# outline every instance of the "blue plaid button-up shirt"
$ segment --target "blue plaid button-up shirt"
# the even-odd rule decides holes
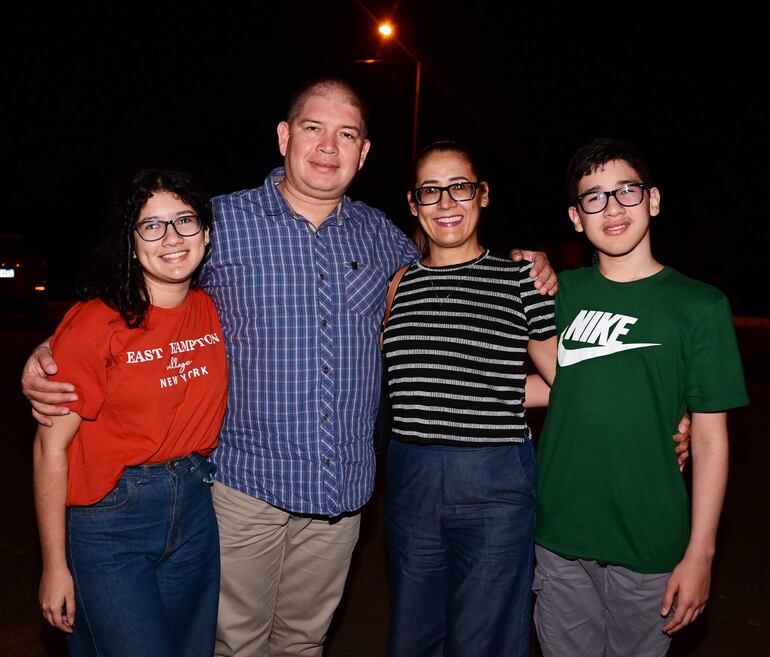
[[[228,407],[218,447],[212,457],[218,469],[217,478],[226,485],[288,511],[333,517],[360,508],[372,494],[375,465],[371,434],[378,407],[381,364],[379,333],[389,278],[396,269],[418,257],[412,242],[379,211],[346,198],[316,231],[308,221],[294,213],[276,186],[285,174],[281,168],[273,170],[262,187],[213,198],[214,224],[211,259],[205,266],[200,285],[212,296],[218,309],[226,340],[230,376]]]

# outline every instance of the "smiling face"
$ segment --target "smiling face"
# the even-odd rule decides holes
[[[578,205],[570,206],[568,210],[569,216],[577,232],[585,232],[589,240],[597,249],[600,259],[635,258],[651,258],[651,249],[649,233],[650,217],[658,215],[660,208],[660,196],[657,188],[652,187],[644,192],[641,204],[630,207],[623,206],[614,196],[608,198],[607,206],[603,211],[589,215]],[[599,167],[591,173],[582,177],[578,183],[577,194],[581,195],[594,191],[612,192],[626,184],[643,182],[635,169],[626,160],[613,160]]]
[[[412,214],[418,218],[428,240],[429,254],[427,260],[430,265],[445,265],[461,263],[476,258],[482,251],[477,234],[481,208],[488,204],[489,194],[487,183],[481,182],[473,199],[466,201],[455,201],[447,191],[442,192],[438,203],[431,205],[418,205],[411,191],[407,195]],[[415,187],[437,186],[444,187],[460,183],[477,181],[477,176],[470,161],[462,152],[448,150],[433,152],[425,156],[418,166],[416,173]]]
[[[169,225],[163,238],[156,241],[148,242],[140,238],[136,231],[133,232],[135,254],[143,269],[144,278],[153,304],[166,307],[181,293],[185,295],[189,287],[191,277],[204,257],[205,247],[208,242],[208,229],[190,237],[183,237],[178,234],[173,225]],[[195,210],[175,195],[166,191],[161,191],[150,196],[140,212],[135,225],[152,220],[168,221],[189,215],[196,215]]]
[[[370,144],[364,136],[364,128],[361,113],[342,89],[332,86],[319,86],[317,91],[310,95],[290,123],[283,121],[278,125],[279,149],[284,158],[287,190],[292,197],[312,201],[322,201],[337,202],[343,196],[359,169],[363,166]]]

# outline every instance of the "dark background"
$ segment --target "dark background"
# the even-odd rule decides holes
[[[770,246],[770,136],[767,14],[760,4],[723,3],[714,11],[693,3],[607,5],[590,2],[468,0],[464,2],[387,2],[364,2],[375,17],[393,16],[402,43],[423,65],[419,142],[452,135],[469,142],[484,154],[492,187],[492,205],[485,214],[485,244],[504,251],[513,246],[542,246],[560,268],[591,257],[566,220],[563,174],[570,152],[595,135],[615,136],[639,142],[651,157],[662,194],[662,215],[653,222],[654,249],[661,260],[725,290],[737,314],[770,317],[766,255]],[[214,195],[257,185],[280,160],[274,134],[293,89],[304,79],[319,74],[343,74],[360,87],[371,105],[373,149],[350,194],[386,211],[400,226],[407,216],[404,198],[410,159],[415,63],[398,44],[381,45],[373,19],[356,0],[176,3],[102,2],[5,4],[0,10],[0,179],[2,186],[0,233],[17,232],[49,259],[52,296],[68,301],[89,240],[105,217],[105,189],[117,174],[142,166],[173,166],[198,172]],[[731,414],[731,475],[720,532],[712,593],[705,617],[674,642],[673,655],[708,657],[766,654],[770,639],[767,478],[768,320],[738,322],[739,338],[753,405]],[[0,378],[0,417],[7,468],[0,484],[6,515],[0,534],[0,654],[17,657],[65,655],[63,637],[42,624],[36,602],[39,559],[31,497],[30,441],[35,429],[16,382],[25,356],[50,330],[8,332],[1,321],[0,358],[7,376]],[[337,613],[328,648],[329,657],[384,655],[388,608],[380,482],[363,518],[364,527],[341,609]],[[369,58],[384,60],[371,65],[353,62]]]
[[[703,6],[533,2],[386,2],[345,0],[232,3],[191,1],[169,4],[140,1],[8,6],[2,10],[3,90],[0,165],[4,203],[0,232],[20,232],[49,259],[52,296],[67,299],[90,238],[105,215],[107,183],[120,173],[141,166],[170,166],[196,171],[214,195],[257,185],[280,160],[274,132],[293,89],[306,78],[321,74],[342,74],[359,86],[370,103],[372,151],[350,194],[386,211],[401,226],[407,214],[404,199],[410,161],[415,62],[404,49],[423,63],[419,143],[442,137],[460,137],[480,151],[488,167],[493,196],[483,240],[490,247],[537,246],[546,249],[559,269],[590,260],[590,252],[567,222],[563,175],[570,152],[593,136],[614,136],[638,142],[649,154],[662,196],[662,214],[653,224],[656,256],[687,274],[716,284],[728,294],[736,314],[770,316],[770,297],[760,289],[767,277],[770,118],[767,110],[768,64],[765,10],[730,2],[713,11]],[[400,43],[383,44],[375,30],[374,16],[394,19]],[[354,61],[372,58],[382,60],[369,65]]]

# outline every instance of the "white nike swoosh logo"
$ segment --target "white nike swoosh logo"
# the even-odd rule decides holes
[[[641,348],[656,346],[660,346],[660,343],[647,343],[627,344],[617,343],[600,346],[575,349],[567,349],[563,344],[563,334],[559,337],[558,350],[558,361],[560,366],[565,367],[590,359],[606,356],[625,351]]]

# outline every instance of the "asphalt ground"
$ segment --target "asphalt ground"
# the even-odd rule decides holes
[[[670,655],[677,657],[759,657],[770,655],[770,571],[767,553],[770,546],[770,450],[766,420],[770,399],[770,320],[738,320],[738,334],[752,405],[730,414],[731,450],[730,480],[719,535],[710,599],[703,617],[675,637]],[[31,348],[50,332],[50,328],[14,327],[6,320],[0,333],[0,396],[0,436],[5,448],[0,487],[5,519],[0,525],[0,657],[62,657],[67,654],[63,637],[42,622],[36,599],[40,563],[31,490],[31,448],[34,424],[18,387],[19,371]],[[363,511],[361,535],[343,600],[335,618],[325,652],[326,657],[383,657],[385,653],[389,605],[383,524],[383,495],[385,483],[379,475],[374,497]],[[542,422],[542,416],[534,413],[529,419],[536,430]],[[539,654],[535,645],[532,656]]]

